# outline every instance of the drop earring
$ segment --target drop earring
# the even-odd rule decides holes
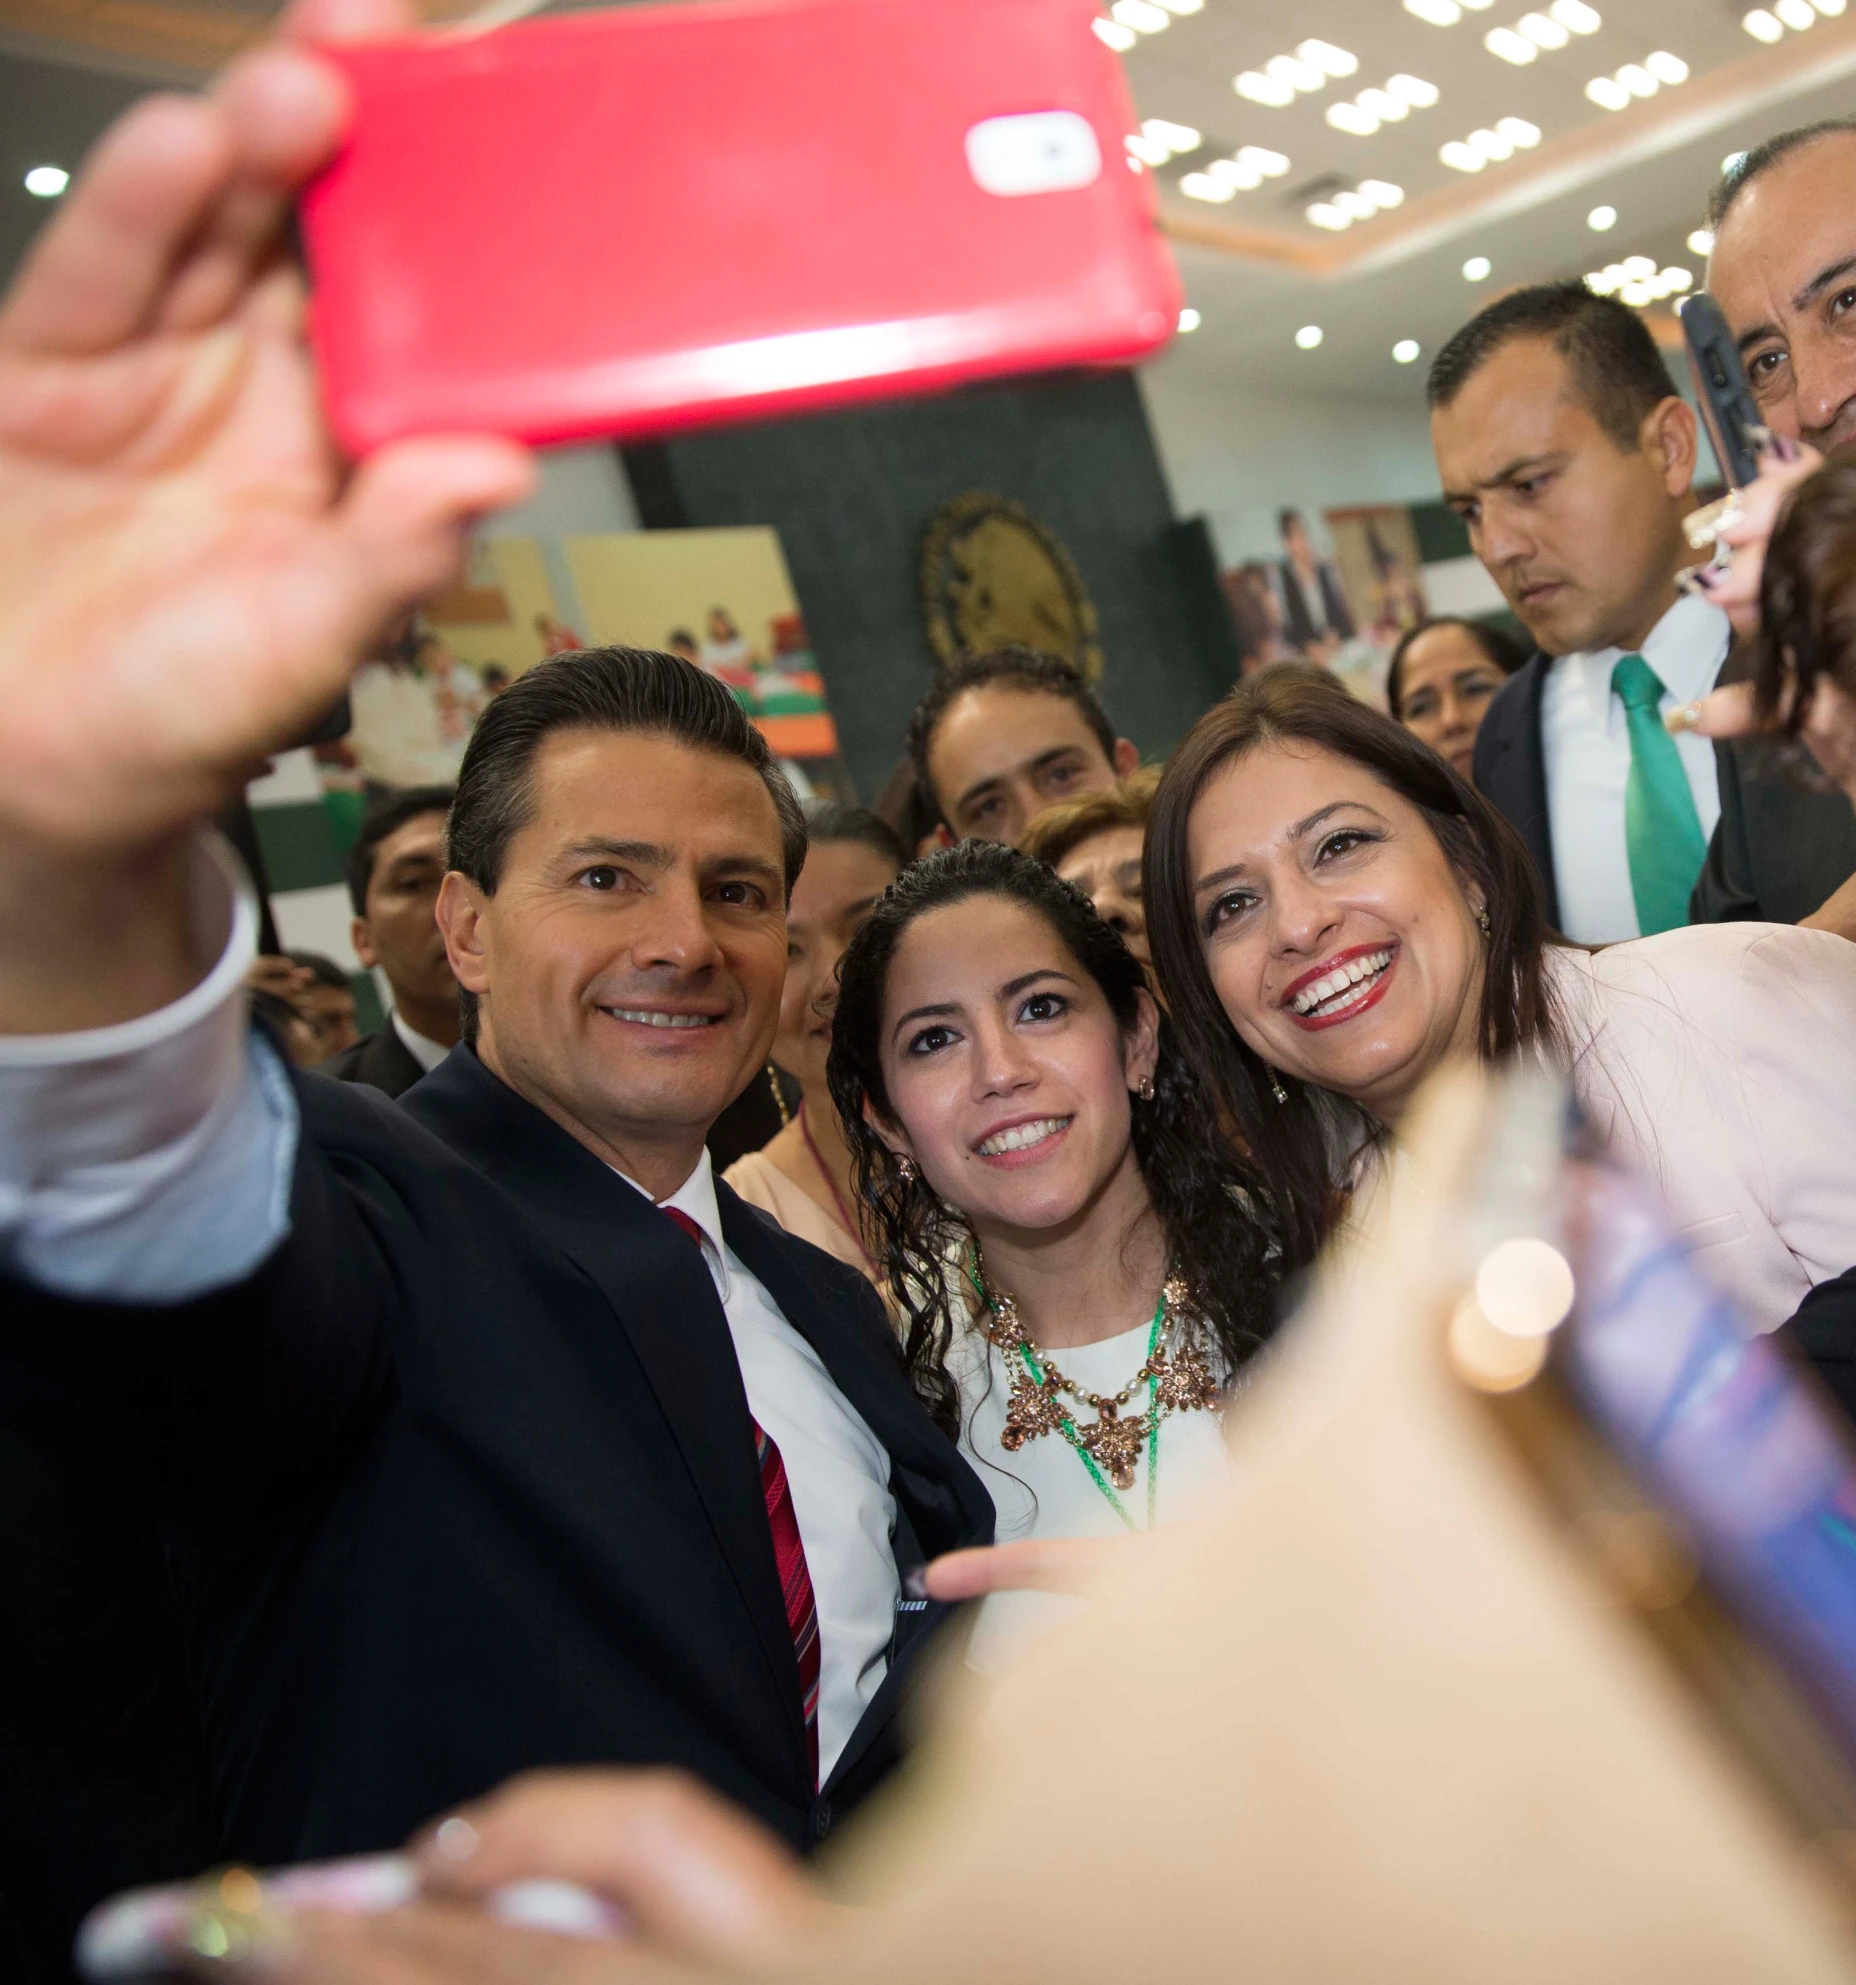
[[[906,1187],[915,1184],[918,1174],[913,1160],[907,1154],[899,1154],[897,1158],[897,1168],[900,1179]]]
[[[1278,1106],[1287,1105],[1288,1095],[1276,1070],[1272,1066],[1269,1070],[1270,1089]]]
[[[1477,919],[1480,930],[1485,939],[1491,935],[1491,920],[1486,906],[1477,913]]]

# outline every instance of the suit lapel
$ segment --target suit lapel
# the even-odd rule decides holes
[[[560,1127],[489,1072],[469,1048],[460,1046],[402,1104],[508,1193],[605,1295],[658,1399],[785,1702],[790,1702],[793,1757],[803,1761],[804,1739],[795,1656],[788,1630],[755,1453],[750,1414],[726,1317],[701,1253],[654,1205]],[[579,1333],[593,1368],[604,1364],[596,1333]]]

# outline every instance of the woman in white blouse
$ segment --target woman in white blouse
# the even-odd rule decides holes
[[[1856,944],[1822,931],[1746,923],[1688,927],[1594,951],[1564,943],[1544,926],[1539,883],[1514,830],[1472,787],[1401,728],[1313,671],[1290,666],[1256,675],[1200,720],[1167,767],[1148,832],[1145,897],[1154,963],[1187,1052],[1260,1169],[1260,1205],[1289,1272],[1311,1260],[1346,1211],[1349,1192],[1428,1074],[1450,1055],[1540,1053],[1566,1067],[1580,1102],[1617,1157],[1654,1179],[1699,1262],[1759,1329],[1782,1323],[1810,1288],[1856,1260]]]
[[[1083,896],[1042,864],[1000,844],[971,841],[912,865],[866,919],[843,959],[829,1068],[832,1095],[851,1143],[863,1202],[903,1324],[910,1376],[979,1468],[999,1510],[998,1538],[1123,1536],[1181,1516],[1225,1466],[1219,1410],[1227,1388],[1270,1329],[1272,1274],[1248,1201],[1251,1181],[1180,1062],[1140,965]],[[986,1600],[968,1658],[988,1667],[1076,1603],[1044,1594],[1002,1593]]]

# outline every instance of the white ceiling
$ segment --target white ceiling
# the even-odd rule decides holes
[[[1186,282],[1203,324],[1159,362],[1182,383],[1421,399],[1425,363],[1450,332],[1503,287],[1587,272],[1634,253],[1704,272],[1684,238],[1698,226],[1724,156],[1801,122],[1856,113],[1856,9],[1764,50],[1739,24],[1748,0],[1593,0],[1603,26],[1520,68],[1489,54],[1482,37],[1526,12],[1525,0],[1501,0],[1445,29],[1415,19],[1397,0],[1207,0],[1203,11],[1143,40],[1123,58],[1141,114],[1199,128],[1206,146],[1158,173]],[[1279,110],[1243,101],[1231,81],[1312,35],[1359,56],[1359,72]],[[1441,100],[1362,140],[1326,124],[1326,105],[1403,71],[1436,85]],[[1216,207],[1179,195],[1180,174],[1247,143],[1288,155],[1288,174]],[[1391,181],[1408,195],[1400,209],[1334,236],[1304,217],[1310,187],[1334,176]],[[1621,114],[1600,110],[1583,95],[1587,81],[1663,49],[1690,65],[1691,80]],[[1509,115],[1539,127],[1543,144],[1472,177],[1442,165],[1438,148]],[[1617,208],[1615,228],[1595,234],[1585,216],[1601,204]],[[1475,254],[1493,262],[1492,276],[1474,286],[1460,272]],[[1326,334],[1318,350],[1297,350],[1293,333],[1314,323]],[[1391,347],[1414,338],[1424,353],[1415,364],[1395,364]]]

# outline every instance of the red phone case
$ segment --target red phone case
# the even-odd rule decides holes
[[[601,435],[642,436],[723,419],[796,411],[1019,371],[1135,359],[1166,342],[1178,320],[1179,281],[1156,225],[1152,186],[1123,155],[1135,117],[1118,61],[1091,31],[1095,0],[683,0],[327,51],[351,78],[358,109],[347,145],[302,201],[315,342],[334,431],[354,454],[416,431],[497,431],[542,444]]]

